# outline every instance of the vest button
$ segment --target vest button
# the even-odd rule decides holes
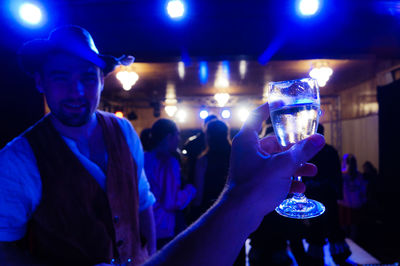
[[[114,223],[118,223],[119,221],[119,216],[114,216],[114,220],[113,218],[114,222]]]
[[[123,240],[119,240],[116,244],[118,248],[119,247],[122,246],[124,242]]]

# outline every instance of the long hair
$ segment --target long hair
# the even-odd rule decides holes
[[[350,179],[354,179],[357,177],[358,171],[357,166],[357,162],[355,156],[352,154],[346,154],[343,157],[343,161],[344,159],[346,167],[346,171],[349,175],[352,178]]]
[[[174,121],[167,119],[161,118],[156,121],[153,125],[151,129],[151,148],[153,149],[157,147],[164,139],[168,134],[173,134],[178,131],[177,127]]]
[[[212,120],[207,124],[206,131],[206,149],[203,154],[210,153],[226,153],[230,152],[231,144],[229,137],[229,129],[228,125],[224,122],[220,120]]]

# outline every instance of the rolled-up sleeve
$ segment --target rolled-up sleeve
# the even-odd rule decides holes
[[[0,150],[0,241],[14,241],[20,239],[25,235],[27,224],[33,212],[40,201],[41,187],[40,176],[38,171],[33,153],[28,143],[25,138],[19,137]]]

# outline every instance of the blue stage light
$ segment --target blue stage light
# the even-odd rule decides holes
[[[203,119],[207,118],[209,114],[208,111],[203,109],[203,110],[200,111],[199,115],[201,119]]]
[[[206,84],[208,79],[208,69],[207,62],[202,61],[202,62],[199,63],[199,77],[201,84]]]
[[[30,24],[35,25],[39,24],[42,20],[42,13],[41,9],[37,6],[31,3],[24,3],[20,6],[19,11],[19,15],[22,20]]]
[[[172,0],[168,2],[167,7],[167,11],[170,17],[174,19],[180,18],[184,15],[185,11],[185,7],[182,1],[178,0]]]
[[[318,10],[320,5],[319,0],[301,0],[299,4],[299,10],[302,15],[306,16],[310,16],[315,14]]]

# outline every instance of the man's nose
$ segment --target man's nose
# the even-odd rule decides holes
[[[70,87],[70,94],[74,96],[83,96],[84,94],[84,87],[83,83],[79,80],[75,80],[71,82]]]

